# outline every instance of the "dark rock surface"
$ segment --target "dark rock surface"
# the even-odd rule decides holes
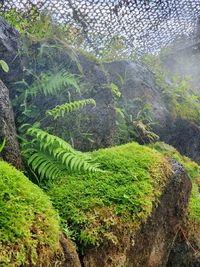
[[[180,153],[189,157],[195,161],[199,163],[200,163],[200,126],[193,122],[186,120],[178,119],[174,121],[172,121],[174,120],[168,121],[167,127],[161,127],[158,131],[158,133],[162,139],[162,140],[171,145],[175,147]]]
[[[63,259],[59,262],[59,266],[64,267],[81,267],[81,264],[78,255],[76,251],[75,244],[74,246],[73,242],[68,239],[67,239],[63,236],[61,236],[60,240],[61,248],[62,246],[63,255]],[[54,264],[56,264],[55,262]]]
[[[165,267],[167,263],[169,254],[175,239],[178,227],[183,222],[188,204],[191,187],[191,182],[181,166],[175,162],[172,163],[174,173],[168,181],[165,187],[159,202],[153,209],[151,216],[148,218],[146,223],[142,225],[139,231],[133,236],[129,232],[118,233],[120,241],[120,246],[107,241],[101,246],[96,248],[88,249],[83,259],[84,267],[98,267],[96,266],[109,267]]]
[[[142,99],[143,102],[149,104],[152,110],[156,124],[152,126],[154,132],[159,135],[161,140],[175,147],[179,151],[183,154],[189,157],[196,162],[200,163],[200,126],[195,123],[188,120],[178,119],[180,118],[174,119],[170,112],[167,108],[161,96],[161,93],[157,87],[155,82],[155,78],[152,72],[148,68],[141,64],[133,62],[125,61],[116,62],[108,63],[104,65],[109,75],[111,81],[117,84],[121,90],[123,96],[125,101],[134,100],[132,99],[138,98]],[[124,84],[122,87],[119,82],[119,74],[124,80]]]
[[[22,164],[20,152],[18,144],[16,137],[16,133],[14,117],[12,108],[9,97],[9,92],[7,88],[0,79],[0,142],[2,143],[3,139],[6,138],[6,145],[2,152],[2,155],[3,159],[7,161],[16,167],[16,168],[20,169],[22,168]]]
[[[19,34],[15,29],[11,27],[0,17],[0,59],[5,61],[8,64],[9,68],[9,72],[5,74],[0,68],[0,76],[1,80],[5,83],[7,87],[8,87],[10,91],[12,83],[18,81],[22,79],[22,71],[20,58],[19,54],[20,42],[20,38]]]
[[[185,234],[180,231],[174,244],[169,256],[168,262],[166,267],[199,267],[200,265],[200,254],[199,250],[200,248],[200,235],[199,230],[196,234],[196,236],[199,239],[195,239],[191,241],[187,240],[187,236],[185,236]]]
[[[109,75],[111,81],[118,85],[120,89],[125,101],[132,100],[136,98],[141,98],[144,103],[149,103],[151,106],[154,114],[155,120],[159,122],[160,124],[165,125],[169,116],[169,112],[165,106],[164,102],[161,98],[159,91],[156,87],[154,75],[146,66],[137,62],[127,61],[117,61],[105,64],[104,66]],[[120,83],[119,76],[123,79],[124,83],[122,86]]]

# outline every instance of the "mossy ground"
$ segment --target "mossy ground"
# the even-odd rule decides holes
[[[112,230],[115,227],[119,228],[127,224],[131,224],[133,229],[138,227],[140,223],[145,221],[151,212],[153,204],[157,201],[162,191],[164,185],[171,172],[170,166],[165,158],[159,152],[133,142],[122,146],[99,150],[92,153],[92,157],[100,163],[102,168],[106,172],[91,174],[76,174],[63,177],[49,183],[47,191],[59,212],[64,224],[67,223],[69,232],[71,233],[71,237],[82,247],[90,245],[98,245],[105,237],[112,240],[113,242],[117,242],[117,238]]]
[[[150,145],[150,147],[154,148],[165,156],[169,157],[174,159],[181,164],[182,164],[185,169],[190,177],[192,182],[192,191],[189,204],[189,208],[188,217],[191,225],[192,224],[199,224],[200,226],[200,194],[199,190],[200,184],[200,166],[196,163],[191,160],[187,157],[181,155],[176,149],[171,146],[161,142],[159,142],[153,145]]]
[[[23,266],[27,264],[39,266],[39,262],[46,262],[45,266],[49,266],[47,262],[55,252],[59,250],[59,232],[60,234],[58,215],[53,209],[51,204],[47,196],[37,186],[32,184],[21,172],[12,167],[7,163],[3,161],[0,161],[0,189],[1,187],[0,196],[0,266]]]

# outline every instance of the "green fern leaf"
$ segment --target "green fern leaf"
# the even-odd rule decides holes
[[[59,118],[57,117],[62,117],[67,113],[69,113],[73,111],[78,110],[82,108],[87,105],[91,105],[95,106],[96,104],[95,100],[93,99],[85,99],[83,100],[76,101],[69,103],[67,103],[57,106],[51,110],[48,110],[46,113],[46,114],[51,116],[55,119]]]
[[[75,150],[66,142],[62,139],[56,136],[50,134],[38,128],[31,127],[27,131],[27,135],[33,138],[34,142],[25,141],[23,153],[26,156],[28,165],[33,169],[33,171],[37,172],[40,178],[42,179],[45,177],[49,179],[53,179],[57,177],[63,173],[73,172],[94,172],[101,171],[98,164],[92,161],[89,155]]]

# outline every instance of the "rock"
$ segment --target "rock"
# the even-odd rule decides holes
[[[110,77],[110,81],[111,81],[118,85],[121,91],[123,97],[125,101],[132,101],[136,98],[140,98],[144,103],[148,103],[151,107],[156,121],[164,126],[169,116],[169,112],[166,107],[162,99],[159,91],[156,86],[154,74],[144,65],[137,62],[127,61],[116,61],[110,63],[104,64],[105,69],[108,73]],[[120,84],[120,76],[124,84]]]
[[[189,157],[198,163],[200,163],[200,126],[193,122],[187,120],[179,119],[174,120],[176,121],[169,120],[166,126],[167,127],[161,127],[158,129],[158,133],[162,140],[167,143],[175,147],[180,153]]]
[[[92,143],[83,138],[75,140],[75,145],[83,150],[93,150],[98,148],[107,147],[114,145],[115,122],[115,118],[116,114],[113,105],[113,96],[111,90],[107,87],[109,84],[109,74],[105,71],[101,65],[83,56],[79,55],[78,58],[80,65],[81,65],[84,77],[84,80],[89,82],[89,89],[84,96],[86,98],[94,98],[96,102],[96,108],[86,110],[85,115],[88,119],[87,123],[82,125],[82,132],[87,132],[92,134],[91,138],[95,141]]]
[[[196,232],[195,236],[196,238],[192,240],[188,240],[187,236],[183,233],[185,232],[180,231],[175,241],[169,256],[168,262],[166,267],[199,267],[200,265],[200,251],[199,253],[200,245],[200,231]]]
[[[21,46],[20,41],[20,37],[19,33],[15,29],[10,26],[0,17],[0,60],[3,60],[8,64],[9,68],[9,73],[5,74],[0,67],[0,76],[3,82],[7,85],[10,91],[12,86],[12,83],[18,81],[22,79],[22,70],[20,58],[19,53],[19,49]]]
[[[64,259],[62,260],[62,264],[58,266],[69,267],[81,267],[81,264],[75,247],[72,241],[68,239],[66,239],[63,235],[60,240],[60,244],[61,244],[64,256]]]
[[[193,122],[188,119],[182,119],[178,118],[174,119],[163,100],[162,95],[160,89],[156,86],[155,79],[154,75],[148,68],[141,64],[135,62],[127,61],[120,61],[104,64],[104,66],[107,71],[111,81],[117,84],[121,90],[123,96],[125,101],[132,101],[136,98],[140,98],[143,102],[148,104],[152,109],[152,113],[154,117],[155,124],[151,126],[153,131],[158,135],[159,135],[161,140],[175,147],[178,151],[194,160],[200,164],[200,127],[197,123]],[[124,81],[124,85],[122,86],[119,81],[120,75]],[[139,108],[136,112],[140,112]],[[136,137],[135,140],[139,141]]]
[[[2,155],[3,159],[7,161],[19,169],[22,169],[22,163],[20,151],[16,135],[16,130],[15,125],[14,116],[12,108],[9,97],[9,92],[7,88],[0,79],[0,142],[2,143],[4,138],[6,138],[6,145],[2,152]]]
[[[172,162],[174,173],[167,183],[159,202],[154,207],[151,215],[134,236],[125,232],[119,236],[120,240],[120,245],[115,246],[112,242],[104,242],[103,246],[92,248],[87,250],[83,259],[84,265],[86,267],[96,267],[98,266],[107,267],[164,267],[167,263],[169,254],[175,240],[177,231],[177,227],[181,224],[185,216],[191,189],[191,182],[181,166],[175,162]]]

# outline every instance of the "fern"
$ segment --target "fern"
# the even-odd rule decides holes
[[[77,151],[69,144],[62,139],[56,136],[50,134],[38,128],[33,127],[28,129],[27,135],[34,139],[30,142],[24,142],[23,153],[27,160],[28,165],[32,168],[32,170],[37,172],[41,178],[47,177],[45,178],[53,179],[57,177],[63,173],[76,172],[94,172],[101,171],[98,164],[93,162],[89,155]]]
[[[82,108],[87,105],[96,105],[96,103],[94,99],[86,99],[82,100],[76,101],[69,103],[67,103],[60,105],[57,106],[51,110],[50,110],[45,113],[53,117],[55,119],[59,118],[57,117],[62,117],[67,113],[69,113],[73,111],[78,110],[81,108]]]
[[[37,79],[28,89],[28,94],[32,96],[37,96],[39,92],[40,93],[44,94],[45,96],[58,94],[60,92],[67,86],[71,86],[74,87],[80,94],[80,89],[78,76],[75,75],[67,72],[61,71],[60,72],[54,73],[42,73]]]

